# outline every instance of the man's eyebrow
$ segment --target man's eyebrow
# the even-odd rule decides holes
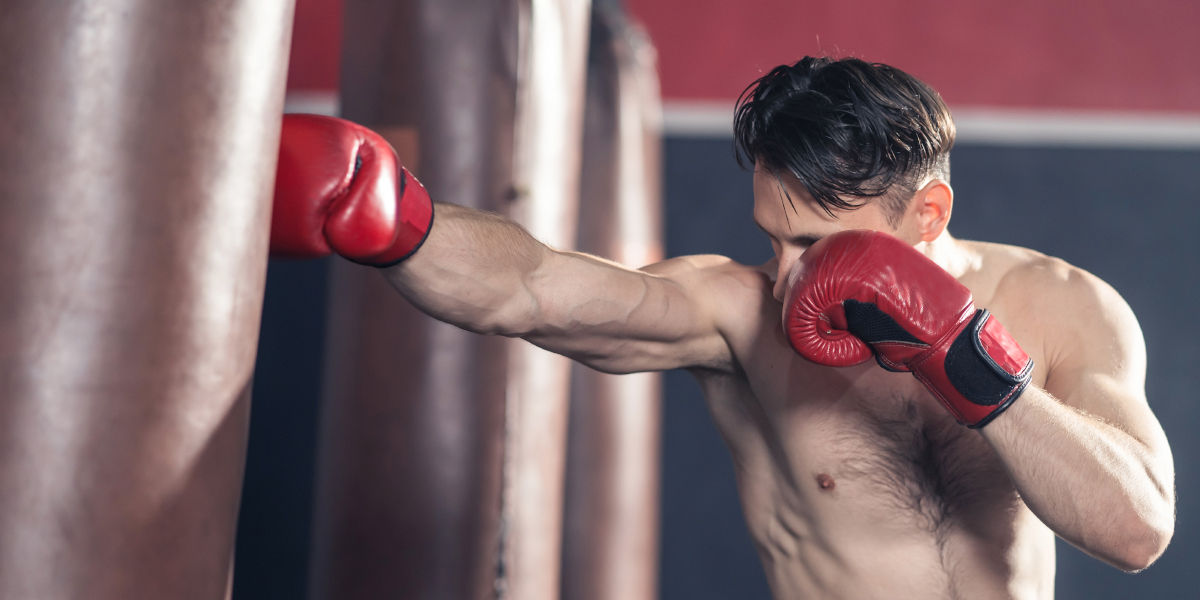
[[[793,245],[804,246],[810,246],[820,240],[822,236],[811,234],[799,234],[786,238],[787,242]],[[775,236],[768,231],[756,220],[754,220],[754,225],[770,238],[775,239]]]
[[[811,246],[821,239],[822,236],[820,236],[809,234],[801,234],[803,235],[798,235],[788,238],[788,242],[794,245],[801,246]]]

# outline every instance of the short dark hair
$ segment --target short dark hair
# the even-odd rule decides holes
[[[806,57],[794,64],[778,66],[746,88],[739,98],[734,121],[736,159],[741,166],[756,165],[777,175],[782,171],[795,176],[825,212],[861,207],[869,198],[884,197],[889,222],[896,226],[916,188],[930,175],[949,179],[949,154],[955,138],[955,127],[948,108],[938,93],[914,77],[894,67],[853,58]]]

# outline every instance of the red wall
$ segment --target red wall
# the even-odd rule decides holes
[[[342,30],[342,0],[297,0],[288,75],[288,90],[293,91],[335,91],[338,86],[340,53]]]
[[[732,99],[761,71],[807,54],[851,55],[895,65],[931,83],[951,104],[966,105],[1200,111],[1200,72],[1195,63],[1200,57],[1200,3],[1193,0],[1089,0],[1007,0],[1003,1],[875,0],[790,1],[786,0],[628,0],[630,8],[648,28],[659,49],[664,95],[669,98]]]
[[[631,11],[644,23],[658,47],[664,96],[669,100],[733,100],[744,86],[764,70],[807,54],[851,55],[892,64],[918,75],[939,90],[952,105],[1200,112],[1200,18],[1200,2],[1193,0],[1090,0],[1029,0],[981,1],[923,0],[626,0]],[[341,0],[298,0],[290,89],[336,89]]]

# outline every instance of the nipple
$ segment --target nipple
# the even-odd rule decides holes
[[[816,476],[816,481],[821,490],[826,491],[831,491],[835,488],[836,484],[832,476],[825,473],[821,473]]]

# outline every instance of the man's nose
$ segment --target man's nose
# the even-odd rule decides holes
[[[794,257],[789,258],[781,258],[777,263],[777,270],[773,290],[773,295],[778,301],[782,302],[787,291],[789,275],[792,269],[799,261]]]

